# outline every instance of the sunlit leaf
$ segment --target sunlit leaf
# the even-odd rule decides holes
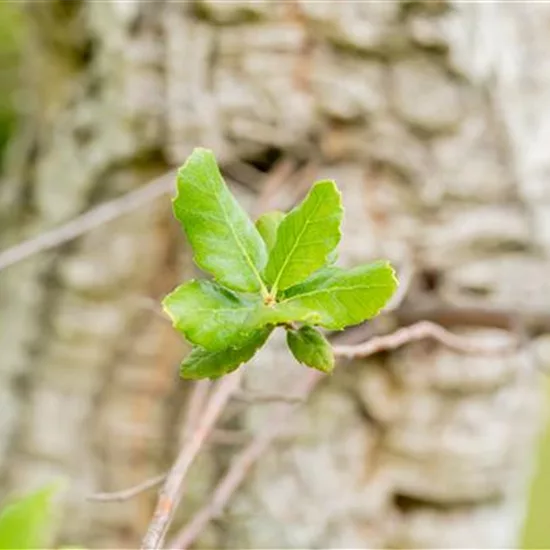
[[[267,253],[265,245],[256,227],[228,189],[221,175],[213,153],[209,150],[198,148],[191,155],[178,173],[177,184],[177,195],[173,200],[174,216],[181,222],[194,252],[194,260],[200,268],[212,274],[218,282],[234,290],[246,292],[257,292],[265,289],[260,275],[266,263]]]
[[[181,365],[180,372],[181,377],[187,379],[216,378],[231,372],[252,358],[258,350],[266,341],[274,327],[267,327],[256,332],[244,346],[236,349],[225,349],[218,351],[210,351],[200,347],[194,347],[185,359]]]
[[[388,262],[381,261],[347,270],[332,268],[332,274],[308,284],[297,285],[294,289],[289,289],[284,299],[276,306],[284,310],[290,307],[289,315],[291,310],[295,316],[301,309],[313,311],[318,315],[318,322],[312,323],[331,329],[341,329],[349,325],[355,325],[378,314],[394,293],[398,284],[394,271]]]
[[[180,286],[164,298],[163,307],[172,320],[175,328],[182,332],[190,342],[212,351],[217,351],[232,347],[236,348],[242,346],[259,326],[255,322],[256,312],[262,309],[263,305],[259,297],[251,297],[239,295],[213,282],[204,280],[194,280]]]
[[[278,228],[276,241],[270,254],[265,270],[265,279],[275,292],[284,290],[289,287],[304,280],[312,273],[325,264],[329,255],[336,247],[341,237],[340,228],[343,212],[340,193],[333,181],[326,180],[315,183],[305,200],[285,216]]]
[[[252,296],[239,295],[211,281],[199,280],[185,283],[164,298],[162,306],[173,322],[174,327],[184,334],[187,340],[210,351],[220,351],[229,348],[239,348],[246,344],[255,332],[269,324],[275,324],[296,321],[315,321],[318,316],[313,312],[303,307],[290,304],[283,310],[265,305],[259,296]]]

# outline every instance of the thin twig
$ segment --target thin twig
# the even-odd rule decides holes
[[[138,189],[110,201],[103,203],[66,223],[15,245],[0,252],[0,271],[20,262],[39,253],[54,249],[88,232],[125,214],[135,210],[168,192],[172,189],[176,172],[171,170],[147,183]],[[294,167],[289,159],[284,159],[277,168],[268,175],[262,196],[257,203],[263,205],[272,200],[272,195],[291,173]]]
[[[182,434],[183,443],[189,441],[192,435],[197,429],[208,395],[211,385],[211,381],[207,379],[195,382],[191,393],[185,417],[185,421]]]
[[[251,467],[262,455],[273,441],[283,430],[293,408],[290,408],[281,413],[271,421],[267,430],[256,437],[232,462],[226,474],[216,487],[210,500],[175,537],[169,548],[187,549],[196,539],[209,522],[221,514],[235,491],[243,481]],[[517,346],[489,346],[475,342],[471,339],[456,335],[433,323],[422,321],[387,335],[373,338],[359,345],[333,347],[335,355],[346,357],[360,357],[364,358],[382,351],[394,349],[411,342],[427,338],[432,338],[449,348],[461,353],[498,355],[510,353]],[[307,378],[303,393],[304,400],[323,377],[320,373],[310,372]]]
[[[244,450],[234,457],[226,474],[216,487],[209,502],[197,512],[190,522],[181,530],[169,544],[169,548],[178,548],[185,549],[194,542],[209,522],[221,514],[235,491],[242,483],[253,464],[262,456],[269,446],[286,428],[286,422],[296,408],[297,403],[278,412],[278,413],[265,431],[261,432]],[[301,393],[303,402],[323,376],[319,372],[312,371],[306,374]]]
[[[420,296],[418,304],[404,305],[395,312],[396,320],[402,325],[406,325],[423,320],[428,320],[446,327],[457,326],[485,327],[496,328],[512,331],[518,318],[525,325],[525,329],[530,336],[534,336],[550,332],[550,313],[543,308],[531,307],[516,309],[510,309],[494,306],[482,306],[484,307],[448,305],[437,299],[431,299],[426,296]]]
[[[223,411],[231,396],[238,388],[244,371],[240,369],[222,379],[218,382],[204,411],[201,415],[200,422],[188,441],[184,444],[167,478],[159,498],[154,514],[142,543],[142,549],[148,550],[161,548],[167,530],[172,519],[173,514],[182,497],[184,480],[189,469],[215,425],[216,421]]]
[[[388,335],[374,337],[360,344],[333,346],[334,355],[349,358],[363,358],[379,352],[392,350],[411,342],[426,339],[434,339],[448,348],[459,353],[482,355],[505,355],[517,349],[517,344],[509,345],[488,346],[487,343],[480,343],[468,337],[457,335],[434,323],[427,321],[422,321],[400,329]]]
[[[303,402],[303,396],[292,396],[280,394],[274,394],[255,392],[239,392],[233,395],[233,399],[248,404],[268,404],[276,402],[295,403]]]
[[[145,481],[137,485],[127,489],[115,492],[96,493],[88,496],[87,500],[95,502],[119,502],[131,499],[146,491],[159,486],[167,477],[167,473],[165,473]]]
[[[173,185],[174,172],[170,171],[150,182],[146,185],[113,200],[102,204],[90,210],[65,224],[16,245],[0,252],[0,271],[5,269],[40,252],[53,249],[82,235],[91,230],[149,203],[154,199],[168,192]]]

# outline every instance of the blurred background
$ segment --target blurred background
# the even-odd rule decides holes
[[[0,497],[22,493],[55,477],[68,480],[52,544],[100,548],[136,548],[152,514],[156,491],[119,503],[90,502],[90,494],[127,488],[167,470],[179,446],[191,383],[178,380],[178,364],[187,348],[159,312],[158,301],[182,279],[196,274],[184,237],[170,213],[174,170],[197,145],[213,148],[232,189],[251,212],[292,208],[316,178],[334,177],[343,192],[347,215],[339,262],[344,266],[386,257],[397,267],[406,291],[401,306],[370,326],[383,333],[425,318],[486,344],[521,342],[520,348],[505,357],[461,355],[432,342],[420,342],[362,361],[345,361],[296,414],[291,428],[255,466],[226,509],[198,538],[197,547],[238,548],[550,548],[550,432],[546,432],[550,318],[550,200],[548,143],[550,138],[550,6],[534,2],[388,1],[240,0],[136,1],[46,0],[0,4]],[[236,451],[267,426],[282,403],[234,403],[195,464],[174,529],[180,528],[205,501]],[[245,391],[291,395],[302,373],[276,337],[246,370]],[[348,342],[361,341],[371,328],[360,327],[340,336]]]

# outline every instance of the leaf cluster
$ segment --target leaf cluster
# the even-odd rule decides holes
[[[324,180],[315,183],[302,203],[287,213],[271,212],[262,215],[254,224],[229,190],[222,177],[212,151],[197,148],[178,172],[177,193],[173,200],[174,214],[183,227],[194,253],[194,261],[202,270],[211,274],[214,280],[192,280],[178,287],[164,298],[163,306],[176,328],[194,347],[181,366],[181,377],[193,379],[221,377],[252,358],[277,326],[285,327],[289,348],[299,363],[330,373],[335,365],[331,347],[317,326],[335,331],[376,316],[398,287],[394,272],[388,262],[381,261],[345,270],[334,265],[343,214],[341,195],[334,181]]]

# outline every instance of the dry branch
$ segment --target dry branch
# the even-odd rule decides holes
[[[182,496],[184,479],[192,463],[213,429],[218,419],[232,395],[239,387],[243,371],[240,369],[220,380],[217,384],[194,432],[184,444],[167,478],[161,493],[152,519],[142,543],[142,549],[156,549],[161,548],[167,530],[172,519],[173,514]]]
[[[115,492],[106,492],[93,494],[87,497],[87,500],[95,502],[120,502],[129,500],[147,491],[160,485],[167,477],[167,473],[165,473],[145,481],[137,485],[127,489]]]
[[[251,467],[262,455],[273,441],[286,427],[286,423],[294,407],[289,407],[270,422],[267,430],[259,435],[240,453],[233,460],[227,472],[215,489],[210,500],[175,537],[169,548],[186,549],[193,543],[210,521],[221,514],[235,491],[243,481]],[[333,346],[335,355],[345,357],[364,358],[382,351],[392,350],[414,341],[430,338],[459,353],[494,355],[506,354],[514,351],[515,346],[490,346],[476,342],[472,339],[456,335],[433,323],[423,321],[398,330],[388,335],[376,337],[358,345],[342,346]],[[323,376],[320,372],[308,372],[301,395],[304,401]]]
[[[206,379],[195,382],[192,389],[186,413],[182,436],[183,442],[187,442],[196,430],[199,424],[202,412],[205,406],[211,385],[211,381]]]
[[[243,481],[253,464],[260,458],[270,445],[286,428],[286,422],[299,403],[295,403],[277,414],[267,429],[256,437],[244,450],[234,457],[226,474],[216,487],[210,500],[175,537],[169,544],[169,548],[186,548],[193,543],[210,521],[222,514],[231,497]],[[307,372],[301,392],[303,402],[322,378],[321,373],[315,371]]]
[[[173,186],[175,172],[171,171],[155,179],[139,189],[126,194],[118,198],[100,205],[90,210],[65,224],[16,245],[0,252],[0,271],[34,255],[41,252],[53,249],[82,235],[91,230],[149,203],[154,199],[168,192]]]
[[[434,323],[427,321],[421,321],[412,325],[400,329],[388,335],[374,337],[361,344],[333,346],[333,350],[336,356],[352,358],[366,357],[382,351],[392,350],[411,342],[426,339],[434,339],[446,347],[459,353],[482,355],[505,355],[517,349],[517,344],[492,346],[478,342],[471,338],[457,335]]]

